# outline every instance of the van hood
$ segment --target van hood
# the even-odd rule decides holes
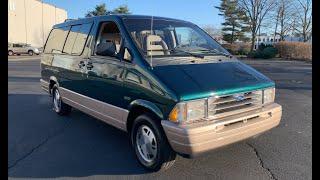
[[[239,61],[232,61],[230,62],[225,61],[221,62],[208,63],[194,64],[166,65],[153,67],[154,72],[158,77],[164,83],[172,90],[173,90],[181,101],[203,98],[215,95],[224,95],[248,91],[270,87],[275,85],[273,81],[249,66]]]

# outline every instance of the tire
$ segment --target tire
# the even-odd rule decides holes
[[[152,114],[147,113],[137,117],[134,121],[132,127],[130,135],[131,143],[134,148],[135,154],[139,162],[143,167],[149,171],[157,171],[161,170],[161,171],[169,169],[175,162],[176,154],[171,147],[166,137],[159,120]],[[148,143],[144,143],[147,139]],[[144,131],[147,134],[143,134]]]
[[[71,110],[71,106],[68,105],[63,102],[62,102],[60,93],[56,85],[54,85],[52,92],[52,97],[53,109],[57,114],[61,115],[61,116],[70,114]]]
[[[11,51],[8,51],[8,55],[11,56],[15,55],[14,54],[13,51],[9,50]]]
[[[30,56],[33,56],[34,52],[31,50],[29,50],[28,53]]]

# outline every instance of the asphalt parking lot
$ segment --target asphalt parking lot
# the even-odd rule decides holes
[[[312,83],[312,65],[308,63],[295,61],[244,61],[269,77],[276,82],[276,102],[283,106],[283,117],[279,126],[253,139],[231,145],[195,159],[185,159],[178,156],[175,166],[167,171],[160,173],[148,173],[140,166],[135,158],[126,134],[117,129],[76,110],[67,117],[62,117],[55,114],[51,106],[51,100],[47,94],[41,90],[39,83],[40,74],[39,69],[39,56],[31,57],[11,57],[8,61],[8,109],[9,117],[8,121],[9,139],[8,150],[9,154],[8,167],[9,178],[60,178],[65,179],[65,177],[98,179],[103,178],[120,179],[148,179],[152,178],[179,179],[202,177],[202,179],[282,179],[311,179],[312,167]]]

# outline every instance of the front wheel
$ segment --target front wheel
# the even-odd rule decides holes
[[[134,148],[136,156],[139,162],[142,166],[148,170],[154,171],[165,170],[170,168],[175,162],[176,154],[172,149],[168,142],[164,132],[161,126],[160,121],[150,114],[144,114],[137,117],[134,122],[132,127],[131,134],[131,142]]]
[[[34,52],[31,50],[29,50],[28,53],[30,56],[33,56]]]
[[[8,55],[10,56],[14,55],[13,51],[9,50],[11,51],[8,51]]]

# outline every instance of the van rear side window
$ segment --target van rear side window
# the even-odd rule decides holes
[[[71,28],[68,36],[64,47],[63,52],[66,53],[74,55],[81,55],[82,51],[83,51],[84,47],[92,26],[92,23],[88,23],[86,24],[71,26]]]
[[[76,25],[78,26],[72,26],[68,35],[63,51],[65,53],[71,54],[72,52],[73,47],[76,39],[77,37],[77,35],[80,30],[80,25]]]
[[[52,29],[52,30],[48,38],[47,42],[45,46],[44,53],[62,53],[62,49],[66,38],[68,34],[69,30],[70,27],[60,27],[62,28],[58,28]]]

